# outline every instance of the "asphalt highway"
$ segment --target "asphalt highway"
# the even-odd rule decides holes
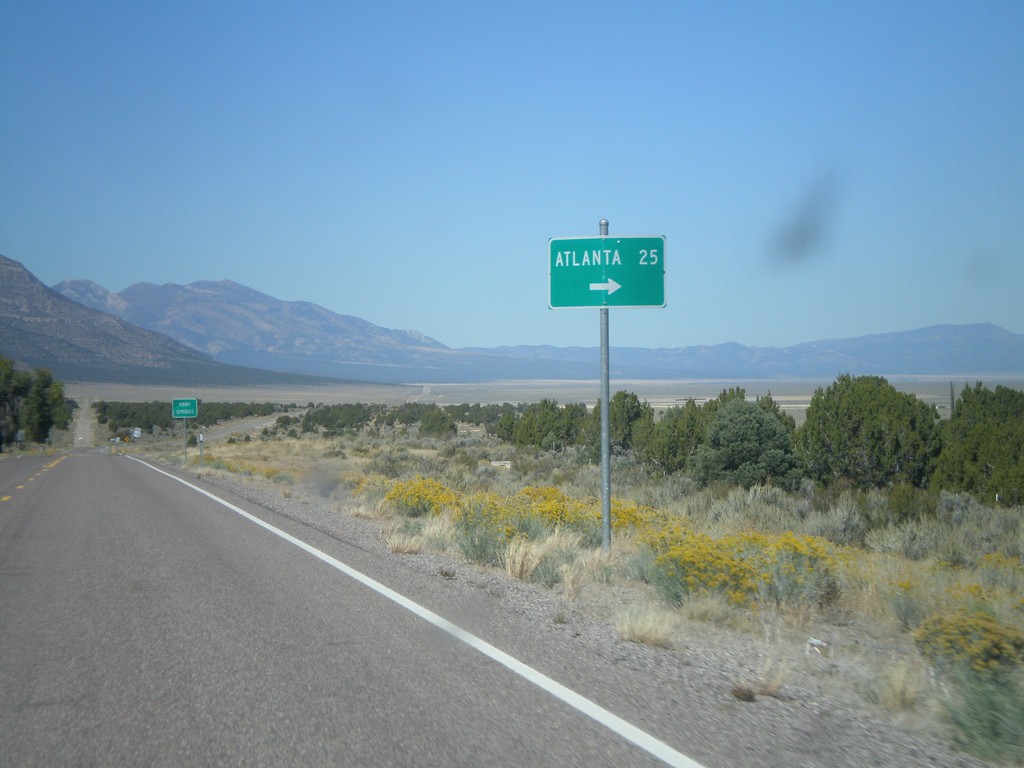
[[[519,660],[497,660],[463,638],[331,564],[350,559],[344,542],[315,542],[306,549],[278,534],[246,517],[267,514],[237,498],[227,504],[130,457],[83,451],[60,456],[0,460],[0,765],[248,765],[435,766],[565,765],[610,766],[665,764],[697,765],[670,750],[656,757],[660,744],[641,746],[612,715],[611,725],[585,710],[590,702],[570,702],[514,666]],[[321,558],[315,546],[334,548]]]

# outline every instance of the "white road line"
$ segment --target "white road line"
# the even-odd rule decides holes
[[[402,607],[510,670],[615,733],[668,764],[682,768],[704,768],[704,766],[601,706],[430,610],[307,543],[277,528],[223,499],[185,480],[137,458],[128,456],[133,460],[190,488],[294,545]]]

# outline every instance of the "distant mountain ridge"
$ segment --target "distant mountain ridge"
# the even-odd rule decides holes
[[[307,356],[338,355],[341,349],[350,360],[373,363],[388,348],[447,349],[444,345],[420,333],[386,329],[355,317],[338,315],[312,303],[282,301],[229,280],[196,282],[187,285],[136,283],[117,295],[90,281],[74,280],[55,285],[53,289],[87,306],[114,314],[131,323],[166,334],[223,362],[256,366],[272,362],[278,368],[290,355]]]
[[[1024,374],[1024,335],[1012,333],[994,324],[983,323],[966,325],[940,325],[916,330],[869,335],[847,339],[818,340],[784,348],[744,346],[736,343],[671,349],[613,348],[612,366],[624,377],[661,379],[666,378],[831,378],[846,372],[862,375]],[[592,359],[597,348],[534,346],[465,350],[533,360],[546,359],[566,361]]]
[[[91,281],[75,280],[58,283],[53,289],[68,297],[146,328],[164,333],[185,345],[208,354],[220,362],[286,372],[391,383],[477,380],[493,375],[510,378],[525,370],[534,378],[542,377],[544,365],[494,359],[490,356],[456,351],[418,332],[387,329],[356,317],[339,315],[312,303],[282,301],[229,280],[196,282],[189,285],[138,283],[115,295]]]
[[[355,317],[339,315],[311,303],[282,301],[229,280],[196,282],[188,285],[139,283],[115,294],[89,280],[63,281],[47,292],[172,338],[205,360],[296,374],[397,383],[428,383],[540,379],[594,380],[600,376],[598,347],[527,346],[453,349],[416,331],[395,331]],[[840,374],[1024,376],[1024,337],[991,324],[935,326],[918,330],[809,342],[784,348],[744,346],[736,343],[668,349],[611,348],[611,377],[619,379],[747,379],[806,378],[828,380]]]
[[[72,381],[120,381],[128,383],[195,384],[225,385],[235,383],[258,384],[296,382],[299,378],[272,371],[258,371],[223,364],[162,334],[136,326],[110,314],[84,306],[44,285],[19,263],[0,255],[0,354],[24,366],[49,368],[58,379]],[[315,380],[304,376],[303,381],[310,382]]]
[[[451,349],[437,341],[412,331],[393,331],[304,302],[284,302],[230,281],[198,282],[186,286],[139,283],[116,295],[89,281],[69,281],[53,287],[68,296],[152,330],[158,330],[221,361],[273,369],[347,377],[426,382],[538,378],[597,379],[600,350],[594,347],[531,346]],[[611,357],[612,375],[621,378],[832,378],[840,373],[907,375],[997,373],[1024,374],[1024,337],[990,324],[958,326],[946,325],[913,331],[809,342],[785,348],[749,347],[735,343],[672,349],[614,348]]]

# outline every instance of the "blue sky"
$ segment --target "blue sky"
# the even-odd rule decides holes
[[[391,328],[418,330],[452,347],[539,344],[597,346],[598,310],[548,310],[548,238],[596,235],[600,218],[608,218],[612,235],[666,235],[666,309],[611,309],[612,346],[674,347],[727,342],[771,346],[952,323],[990,322],[1024,333],[1024,5],[1010,2],[508,2],[67,2],[7,0],[0,5],[0,253],[21,262],[46,284],[83,277],[117,292],[136,282],[170,283],[230,279],[281,299],[308,301]]]

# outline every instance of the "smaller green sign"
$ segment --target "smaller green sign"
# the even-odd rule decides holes
[[[188,398],[186,399],[174,399],[172,402],[172,418],[180,419],[197,418],[198,414],[198,401],[194,398]]]

